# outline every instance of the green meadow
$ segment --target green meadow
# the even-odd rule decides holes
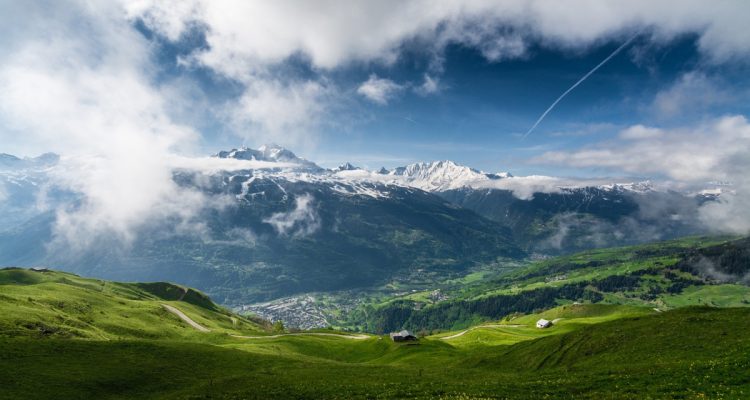
[[[750,396],[750,308],[685,307],[662,313],[647,307],[598,304],[567,304],[529,315],[516,314],[465,329],[421,338],[417,343],[393,343],[387,335],[357,335],[327,330],[312,332],[279,332],[264,321],[244,318],[221,309],[198,291],[169,284],[136,284],[87,279],[64,273],[6,269],[0,273],[0,398],[15,399],[87,398],[110,399],[146,398],[169,399],[268,399],[272,398],[333,399],[439,398],[448,399],[498,398],[742,398]],[[170,305],[210,332],[201,332],[163,306]],[[556,321],[552,327],[540,330],[534,326],[539,317]]]

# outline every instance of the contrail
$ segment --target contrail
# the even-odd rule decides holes
[[[544,112],[522,138],[523,140],[530,134],[564,97],[610,60],[631,43],[641,32],[638,32],[617,48],[607,57],[586,74],[556,99]]]

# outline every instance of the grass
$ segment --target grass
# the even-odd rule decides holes
[[[663,302],[669,307],[674,308],[695,305],[706,305],[718,307],[740,307],[750,305],[750,287],[744,285],[730,284],[715,285],[695,287],[691,287],[679,294],[662,298]]]
[[[361,341],[322,337],[283,337],[255,343],[238,339],[218,345],[178,340],[79,340],[15,338],[0,339],[0,398],[85,398],[242,399],[293,398],[302,399],[335,398],[375,399],[382,398],[628,398],[742,398],[750,394],[750,339],[746,333],[750,327],[750,309],[689,308],[663,313],[590,324],[560,334],[545,330],[546,334],[508,344],[492,342],[485,346],[455,346],[437,338],[422,339],[419,345],[401,345],[375,337]],[[602,316],[596,313],[581,318]]]
[[[721,308],[698,306],[705,304],[724,307],[745,306],[750,299],[750,289],[741,285],[690,286],[680,293],[660,296],[655,302],[666,312],[654,311],[654,304],[633,300],[633,304],[563,304],[526,315],[510,315],[498,320],[482,322],[464,331],[445,332],[420,339],[417,344],[394,343],[386,336],[370,336],[362,340],[333,336],[272,336],[267,324],[229,313],[198,291],[167,283],[121,283],[82,278],[68,273],[8,269],[0,270],[0,399],[96,398],[101,399],[257,399],[280,398],[309,399],[391,399],[558,398],[567,399],[750,398],[750,308]],[[589,262],[587,258],[610,261],[597,267],[572,268],[567,279],[598,276],[648,267],[658,261],[666,266],[665,245],[625,249],[603,250],[572,256],[557,263],[546,261],[516,274],[521,284],[544,285],[544,276],[559,274],[555,266]],[[161,306],[172,305],[212,332],[199,332]],[[604,302],[625,303],[632,299],[620,293],[607,293]],[[557,321],[551,328],[537,329],[534,325],[539,318]],[[689,239],[669,246],[674,247],[694,245],[703,239]],[[644,275],[658,285],[660,276]],[[264,338],[246,339],[231,335],[260,336]]]
[[[395,330],[404,327],[418,331],[423,329],[434,333],[439,330],[456,329],[489,322],[506,314],[519,311],[528,313],[562,304],[580,302],[624,305],[663,310],[691,305],[709,305],[725,307],[739,307],[750,305],[750,290],[746,286],[733,284],[731,279],[723,283],[688,265],[696,254],[706,253],[720,261],[722,252],[728,251],[725,264],[716,264],[722,268],[743,269],[742,249],[748,246],[747,240],[732,237],[690,237],[681,239],[643,245],[594,250],[537,262],[485,280],[473,280],[463,288],[454,290],[447,288],[442,292],[449,298],[442,302],[433,302],[426,298],[428,290],[399,297],[382,298],[362,305],[349,315],[349,320],[339,325],[377,331]],[[733,272],[739,282],[742,274]]]
[[[509,345],[552,335],[557,335],[573,331],[589,325],[622,319],[649,315],[657,312],[649,308],[599,304],[568,304],[538,313],[518,316],[510,316],[501,321],[487,323],[475,326],[466,330],[446,332],[431,336],[431,338],[445,340],[453,346],[458,347],[473,347]],[[536,322],[542,318],[556,322],[552,327],[545,329],[536,329]],[[464,333],[459,336],[450,338],[460,333]]]
[[[82,278],[75,275],[56,271],[43,272],[15,269],[0,270],[0,336],[10,336],[76,338],[101,340],[142,339],[179,339],[206,340],[206,335],[200,335],[176,316],[164,309],[161,304],[170,304],[187,313],[197,322],[212,330],[211,336],[231,334],[265,334],[263,327],[253,322],[225,311],[212,303],[207,307],[201,301],[194,303],[173,300],[173,296],[167,296],[168,301],[153,292],[143,289],[143,284],[129,284]],[[175,289],[182,292],[182,288],[172,285]],[[161,284],[162,289],[170,284]]]

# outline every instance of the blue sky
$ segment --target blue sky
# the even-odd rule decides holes
[[[383,166],[390,168],[412,162],[449,159],[487,171],[510,171],[516,174],[538,174],[580,176],[604,176],[618,172],[605,168],[568,168],[529,161],[548,151],[574,150],[615,137],[628,126],[641,124],[663,128],[684,126],[722,115],[748,113],[747,93],[750,83],[746,60],[734,60],[730,63],[708,63],[699,48],[700,35],[688,32],[665,41],[655,42],[647,30],[561,101],[528,138],[522,136],[557,97],[641,28],[634,28],[581,49],[556,48],[530,38],[523,57],[497,60],[488,59],[477,47],[461,43],[447,45],[441,52],[437,67],[434,54],[420,50],[419,43],[406,43],[394,62],[353,63],[332,69],[316,69],[308,58],[299,54],[290,57],[277,66],[289,80],[324,79],[339,90],[344,98],[327,113],[324,122],[306,127],[314,140],[301,142],[298,137],[270,134],[259,131],[245,137],[241,127],[234,126],[215,113],[202,113],[199,121],[192,122],[202,131],[201,150],[207,153],[241,145],[258,146],[267,142],[279,143],[329,168],[348,161],[373,169]],[[199,65],[185,65],[181,59],[210,48],[205,39],[205,27],[190,28],[176,41],[168,41],[137,18],[133,26],[154,45],[154,56],[160,69],[159,82],[184,79],[195,83],[199,95],[217,103],[236,101],[243,93],[241,86],[221,73]],[[688,76],[700,79],[699,87],[721,92],[732,98],[693,102],[675,99],[677,110],[664,111],[657,104],[658,97],[681,85]],[[399,86],[385,102],[379,103],[357,93],[357,89],[373,75]],[[421,89],[427,75],[438,86],[433,93],[425,93]],[[687,96],[702,96],[706,93],[692,92]]]
[[[677,179],[679,171],[633,164],[626,155],[616,162],[603,154],[624,154],[628,147],[679,146],[680,139],[709,142],[724,118],[748,116],[750,34],[743,17],[750,9],[745,1],[689,2],[676,9],[663,2],[636,1],[619,3],[575,1],[564,7],[540,1],[412,2],[343,4],[334,2],[179,2],[125,0],[96,4],[44,1],[2,5],[5,59],[0,65],[0,87],[6,92],[0,112],[1,151],[31,156],[45,151],[106,153],[123,147],[121,158],[153,153],[207,154],[233,147],[276,142],[329,168],[347,161],[370,168],[392,167],[412,162],[449,159],[487,171],[509,171],[516,175],[613,176]],[[635,40],[560,102],[533,133],[521,138],[543,111],[567,88],[637,32]],[[659,134],[632,134],[630,128],[660,129]],[[719,149],[706,168],[726,162]],[[688,150],[674,164],[679,165],[692,154]]]

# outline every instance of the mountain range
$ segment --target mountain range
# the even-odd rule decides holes
[[[119,280],[170,280],[202,289],[219,302],[230,305],[269,300],[290,294],[383,286],[394,279],[425,281],[463,276],[476,267],[535,256],[557,254],[624,243],[637,243],[704,232],[696,213],[703,202],[715,200],[717,196],[656,190],[649,182],[574,186],[567,184],[536,186],[541,177],[517,177],[507,172],[487,173],[449,161],[417,163],[389,170],[369,171],[347,163],[335,169],[326,169],[276,144],[253,149],[244,147],[216,153],[215,160],[265,162],[261,169],[252,165],[207,171],[193,168],[174,168],[171,179],[179,188],[217,200],[221,206],[203,208],[188,231],[175,228],[177,222],[169,219],[140,226],[129,246],[122,246],[117,237],[98,237],[96,242],[74,252],[50,245],[55,241],[59,209],[74,213],[85,201],[81,194],[54,179],[56,169],[65,168],[65,161],[52,154],[23,159],[8,155],[0,156],[0,265],[50,265],[86,275]]]

